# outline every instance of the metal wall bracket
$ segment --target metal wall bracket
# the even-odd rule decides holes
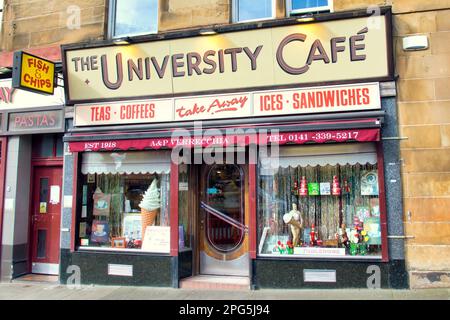
[[[387,238],[392,239],[415,239],[415,236],[411,236],[399,235],[388,235]]]
[[[382,140],[407,140],[410,138],[408,137],[382,137]]]

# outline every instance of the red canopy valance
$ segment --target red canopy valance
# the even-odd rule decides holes
[[[260,133],[222,135],[211,135],[183,137],[174,135],[166,137],[121,140],[119,139],[91,141],[83,141],[69,142],[69,150],[72,152],[97,151],[130,150],[157,149],[166,148],[170,149],[178,146],[189,147],[215,147],[238,146],[245,146],[251,144],[268,144],[277,143],[281,145],[289,143],[296,144],[303,144],[309,142],[317,143],[334,142],[341,142],[354,141],[361,142],[380,141],[380,129],[373,129],[326,130],[316,131],[286,132],[275,133],[269,132],[266,134]]]

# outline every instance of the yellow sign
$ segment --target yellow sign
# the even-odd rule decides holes
[[[53,94],[55,85],[55,64],[52,62],[32,55],[24,52],[19,51],[15,53],[14,58],[13,81],[13,87],[25,90],[48,94]]]
[[[47,212],[47,203],[45,202],[40,202],[40,211],[38,211],[42,214],[48,213]]]
[[[258,29],[168,40],[87,48],[62,47],[66,70],[65,84],[68,91],[69,103],[80,103],[108,99],[154,97],[178,94],[213,92],[246,88],[263,89],[281,86],[290,86],[357,81],[379,81],[386,80],[392,76],[393,71],[390,64],[389,48],[391,41],[388,37],[388,16],[379,16],[370,18],[364,17]]]

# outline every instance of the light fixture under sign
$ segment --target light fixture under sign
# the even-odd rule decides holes
[[[314,14],[305,14],[300,16],[296,19],[298,22],[302,22],[302,23],[315,21],[315,19],[313,15]]]
[[[213,29],[203,29],[199,31],[199,34],[202,35],[214,35],[218,33]]]
[[[113,41],[115,45],[127,45],[131,43],[131,41],[130,37],[127,37],[123,38],[118,38],[113,40],[115,41]]]

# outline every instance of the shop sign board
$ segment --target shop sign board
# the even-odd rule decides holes
[[[156,40],[120,46],[111,44],[92,47],[68,45],[63,47],[66,95],[69,104],[179,95],[186,94],[228,91],[236,89],[267,89],[277,87],[305,86],[315,84],[343,82],[348,83],[389,80],[393,77],[390,28],[390,15],[352,18],[293,25],[271,27],[240,31],[226,32],[210,36],[195,36],[176,39]]]
[[[23,133],[46,132],[59,132],[63,131],[64,127],[64,110],[48,110],[44,111],[21,112],[13,113],[8,113],[8,133],[18,134]]]
[[[143,251],[159,253],[170,253],[170,227],[160,226],[148,226],[146,229],[143,241],[142,249]]]
[[[238,145],[247,145],[251,143],[261,144],[265,145],[270,144],[279,144],[281,145],[289,143],[298,144],[304,144],[310,142],[318,143],[356,141],[360,142],[379,141],[380,137],[380,130],[375,127],[370,129],[329,130],[315,131],[287,132],[276,133],[239,135],[210,136],[172,137],[123,140],[83,141],[69,142],[69,148],[70,152],[102,151],[125,150],[131,149],[136,150],[169,148],[182,147],[192,148],[193,147],[224,147]]]
[[[43,94],[48,94],[52,95],[54,93],[55,85],[55,63],[51,61],[20,51],[14,52],[13,67],[13,87],[16,88]]]
[[[295,115],[319,113],[374,110],[381,109],[379,83],[369,83],[328,87],[304,88],[268,91],[251,92],[235,94],[147,100],[75,105],[75,127],[86,126],[153,123],[160,122],[189,121],[251,117],[288,115]]]
[[[4,80],[0,80],[0,111],[7,110],[25,109],[42,107],[57,106],[62,106],[65,104],[64,91],[62,87],[56,87],[53,95],[43,95],[32,92],[21,90],[16,89],[12,87],[12,79],[6,79]]]

